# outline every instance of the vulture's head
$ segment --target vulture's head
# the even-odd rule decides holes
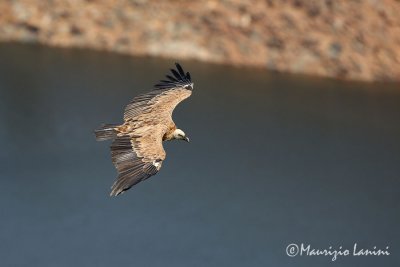
[[[173,133],[173,134],[174,139],[181,140],[185,140],[183,141],[189,142],[189,139],[184,132],[180,129],[176,129]]]

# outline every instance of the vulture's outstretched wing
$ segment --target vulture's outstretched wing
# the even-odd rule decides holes
[[[139,128],[134,130],[133,137],[127,135],[117,137],[113,142],[111,146],[112,161],[118,172],[118,177],[112,187],[111,196],[115,196],[120,194],[127,190],[136,184],[156,174],[160,169],[165,158],[166,154],[162,145],[162,138],[166,130],[166,128],[159,125],[151,129]]]
[[[167,80],[162,80],[157,84],[155,85],[155,89],[148,93],[137,96],[131,102],[125,109],[124,118],[125,121],[134,121],[146,115],[146,117],[157,116],[157,119],[166,119],[165,116],[171,117],[174,108],[182,101],[191,95],[193,88],[193,84],[189,72],[185,73],[180,65],[175,63],[177,70],[171,69],[172,76],[170,75],[166,75]]]

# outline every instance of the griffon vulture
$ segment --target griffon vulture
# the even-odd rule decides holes
[[[145,94],[138,95],[126,106],[124,114],[124,123],[120,125],[105,124],[99,129],[95,130],[96,140],[100,141],[112,139],[111,150],[112,161],[116,168],[118,173],[118,177],[111,188],[111,196],[116,196],[131,188],[131,187],[155,174],[159,171],[166,156],[166,153],[163,148],[162,142],[175,139],[189,142],[189,139],[182,130],[178,129],[172,119],[172,114],[175,107],[182,101],[190,96],[193,90],[193,85],[189,72],[185,73],[180,65],[176,62],[176,69],[171,69],[172,75],[166,75],[167,79],[155,85],[153,90]]]

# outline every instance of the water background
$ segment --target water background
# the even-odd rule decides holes
[[[194,95],[175,109],[174,120],[190,137],[192,143],[172,142],[165,144],[167,158],[160,173],[117,198],[108,197],[116,172],[110,160],[109,143],[95,142],[93,130],[102,123],[122,122],[123,107],[136,95],[148,91],[173,64],[173,60],[128,56],[84,50],[57,49],[32,45],[0,44],[0,266],[217,266],[328,266],[332,257],[287,257],[285,250],[290,243],[303,243],[322,249],[343,247],[351,249],[354,243],[366,249],[390,247],[390,257],[339,257],[334,266],[400,266],[400,85],[393,83],[364,83],[280,74],[257,69],[244,69],[206,64],[193,61],[180,61],[185,69],[191,72],[195,85]]]

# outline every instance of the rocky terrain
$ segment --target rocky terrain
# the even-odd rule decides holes
[[[190,1],[180,0],[161,1],[150,0],[1,0],[0,5],[0,40],[26,42],[66,47],[86,47],[136,55],[146,55],[167,57],[177,59],[191,59],[242,66],[255,66],[283,72],[298,73],[364,81],[391,80],[400,81],[400,1],[396,0],[234,0],[217,1],[209,0]]]

